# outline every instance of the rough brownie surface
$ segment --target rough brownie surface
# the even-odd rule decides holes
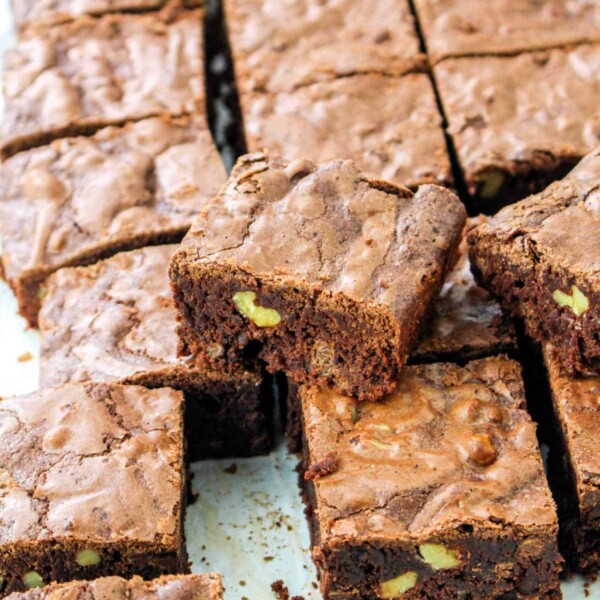
[[[468,220],[459,249],[459,253],[457,263],[447,276],[439,296],[433,307],[433,311],[422,338],[418,345],[411,355],[411,360],[417,362],[463,361],[516,350],[516,334],[513,321],[490,294],[477,285],[471,272],[466,239],[467,233],[476,226],[487,221],[485,217],[479,216]]]
[[[313,556],[319,570],[325,598],[454,598],[476,593],[474,597],[548,597],[558,589],[559,556],[556,545],[557,517],[537,445],[535,426],[526,412],[519,364],[498,356],[468,363],[465,368],[443,363],[405,368],[396,390],[379,403],[358,403],[331,390],[300,387],[305,435],[305,467],[318,471],[321,464],[326,472],[306,480],[307,497],[312,509]],[[334,458],[335,468],[328,466]]]
[[[151,243],[179,241],[204,203],[216,194],[227,175],[202,117],[184,118],[151,118],[119,128],[105,128],[93,136],[58,140],[47,146],[20,153],[0,165],[0,233],[3,239],[2,263],[5,276],[19,297],[21,312],[33,326],[36,322],[39,305],[38,285],[47,275],[60,267],[88,263],[121,250],[130,249]]]
[[[192,460],[207,456],[251,455],[268,451],[271,445],[271,400],[258,373],[242,370],[231,373],[194,368],[186,359],[177,357],[176,311],[172,299],[168,276],[169,260],[178,247],[170,245],[145,248],[121,254],[87,267],[61,269],[48,280],[40,318],[41,342],[41,387],[85,381],[134,383],[154,388],[168,386],[183,390],[186,394],[186,427],[188,431],[188,452]]]
[[[600,7],[596,2],[587,0],[495,0],[491,3],[487,0],[414,0],[415,5],[430,57],[435,61],[445,57],[488,54],[515,54],[523,51],[575,45],[583,42],[600,41]]]
[[[540,342],[549,341],[554,343],[556,358],[568,372],[597,372],[600,368],[600,340],[598,334],[600,319],[600,161],[600,150],[596,150],[584,158],[570,174],[541,193],[502,210],[487,223],[474,229],[469,237],[471,259],[475,273],[480,282],[501,299],[506,306],[524,318],[529,333]]]
[[[52,584],[42,588],[31,589],[26,592],[16,592],[8,596],[8,600],[121,600],[125,599],[150,600],[223,600],[223,588],[220,576],[215,574],[195,574],[182,576],[164,576],[152,581],[145,581],[139,577],[135,577],[130,580],[126,580],[119,577],[111,577],[101,578],[91,581],[78,581],[62,584]]]
[[[363,73],[376,73],[398,75],[417,69],[424,70],[424,58],[419,49],[419,42],[407,0],[385,0],[374,3],[367,0],[302,0],[294,2],[275,0],[225,0],[225,6],[230,45],[232,49],[238,83],[242,91],[288,92],[298,87],[321,81]]]
[[[565,175],[580,158],[600,143],[599,112],[593,99],[600,93],[600,45],[584,45],[573,49],[528,53],[507,57],[483,57],[446,60],[436,66],[434,72],[449,125],[448,130],[452,137],[469,191],[478,201],[477,209],[489,211],[502,203],[507,204],[541,190],[549,183]]]
[[[426,74],[411,74],[401,78],[371,74],[344,78],[333,81],[318,83],[289,93],[269,94],[242,94],[241,100],[247,144],[250,151],[261,151],[267,147],[274,154],[290,160],[306,158],[316,162],[345,158],[354,160],[361,170],[412,188],[424,183],[450,184],[452,180],[450,164],[439,114],[430,80]]]
[[[567,375],[553,357],[554,353],[550,345],[546,345],[544,354],[549,380],[558,433],[564,456],[564,465],[566,478],[571,484],[572,497],[567,500],[572,504],[561,524],[562,552],[574,569],[596,576],[600,571],[600,452],[598,448],[598,431],[600,431],[600,376],[576,377]]]
[[[101,127],[162,114],[177,115],[205,110],[204,75],[202,36],[202,13],[198,11],[183,11],[171,18],[163,18],[158,15],[109,15],[99,19],[83,17],[71,23],[50,28],[29,28],[15,47],[4,53],[4,92],[6,105],[0,132],[0,154],[5,157],[21,150],[48,142],[55,138],[90,132]]]
[[[45,389],[30,395],[0,400],[0,462],[4,471],[0,487],[0,569],[3,574],[0,592],[18,591],[44,582],[86,579],[109,575],[156,577],[162,574],[181,572],[185,564],[182,527],[183,509],[183,399],[181,393],[170,389],[149,390],[139,386],[88,384]]]
[[[452,193],[434,185],[421,186],[416,193],[362,174],[351,161],[334,161],[318,166],[308,161],[284,162],[260,153],[240,158],[228,183],[197,220],[171,263],[171,278],[181,322],[179,329],[183,352],[207,360],[240,362],[248,348],[258,343],[270,371],[282,370],[298,381],[325,382],[363,399],[376,398],[388,391],[414,340],[425,311],[439,290],[448,259],[456,247],[465,218],[464,208]]]

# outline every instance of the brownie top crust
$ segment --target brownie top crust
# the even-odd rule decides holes
[[[524,393],[518,364],[501,356],[468,363],[466,367],[440,363],[405,368],[396,390],[380,403],[359,403],[327,389],[301,388],[309,465],[317,465],[328,456],[335,456],[335,466],[331,473],[314,479],[320,534],[324,541],[332,538],[399,539],[408,540],[465,524],[484,529],[499,527],[557,529],[556,512],[546,481],[533,423],[523,407]]]
[[[164,576],[151,581],[145,581],[140,577],[135,577],[129,580],[118,577],[105,577],[89,581],[77,581],[61,584],[52,584],[47,586],[9,595],[6,599],[15,600],[121,600],[125,599],[140,600],[222,600],[223,589],[220,576],[216,574],[195,574],[182,576]]]
[[[142,237],[179,230],[183,234],[205,201],[213,197],[226,179],[226,172],[202,117],[163,118],[146,119],[121,128],[111,127],[100,130],[94,136],[62,139],[45,146],[15,155],[0,166],[0,232],[3,236],[3,264],[6,277],[11,280],[26,270],[58,267],[96,252],[100,246],[136,236]]]
[[[287,163],[262,153],[243,156],[219,195],[202,212],[183,242],[179,257],[192,263],[219,264],[230,266],[254,275],[333,294],[342,294],[354,300],[385,306],[404,319],[409,311],[430,296],[445,268],[449,252],[454,249],[465,221],[465,209],[452,192],[440,187],[425,184],[416,192],[362,174],[351,161],[331,161],[318,166],[307,160],[298,160]]]
[[[483,0],[415,0],[415,4],[430,56],[435,60],[450,56],[486,54],[515,54],[522,51],[573,45],[588,41],[600,41],[600,7],[596,2],[587,0],[575,0],[566,2],[562,0]]]
[[[296,1],[266,0],[226,0],[225,5],[229,35],[238,79],[242,92],[253,90],[270,92],[291,91],[298,87],[319,81],[363,73],[403,74],[412,70],[424,70],[424,57],[419,50],[419,42],[407,0],[385,0],[374,3],[369,0],[306,0]]]
[[[5,155],[49,141],[55,137],[89,132],[100,127],[162,114],[180,115],[204,110],[205,96],[201,10],[180,12],[172,18],[163,18],[157,14],[141,15],[108,15],[99,19],[84,17],[69,23],[50,28],[29,27],[15,47],[4,53],[4,90],[6,105],[0,132]]]
[[[560,49],[501,57],[477,57],[446,60],[435,66],[434,71],[442,102],[449,120],[448,129],[454,140],[462,168],[468,175],[483,169],[501,168],[511,172],[528,166],[553,167],[558,159],[570,158],[578,159],[600,144],[600,114],[594,99],[600,91],[600,45],[583,45],[569,50]]]
[[[0,543],[51,541],[60,537],[101,543],[118,542],[123,540],[164,545],[179,549],[183,459],[183,399],[181,393],[165,388],[154,390],[133,386],[86,384],[47,388],[27,396],[4,399],[0,403],[0,463],[3,469],[0,484]]]

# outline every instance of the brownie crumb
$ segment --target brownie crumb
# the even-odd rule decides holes
[[[238,469],[237,465],[236,463],[232,463],[230,466],[224,469],[224,472],[228,474],[236,474]]]
[[[279,600],[305,600],[303,596],[290,596],[289,590],[282,580],[277,580],[271,584],[271,588]]]
[[[309,466],[304,475],[305,480],[310,480],[325,476],[337,470],[338,464],[337,453],[331,452],[326,455],[324,459],[314,464]]]

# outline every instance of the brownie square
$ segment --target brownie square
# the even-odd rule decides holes
[[[173,1],[167,0],[11,0],[11,3],[15,24],[19,30],[33,24],[52,25],[69,21],[85,15],[96,16],[101,16],[108,13],[149,11],[162,9]],[[203,6],[202,0],[178,0],[183,5],[191,8]]]
[[[424,183],[447,185],[452,183],[451,168],[440,117],[429,77],[419,73],[398,78],[376,74],[360,75],[323,82],[301,88],[289,93],[267,94],[249,93],[240,95],[247,146],[250,152],[267,150],[288,160],[307,158],[317,163],[340,158],[353,159],[361,170],[412,188]]]
[[[145,581],[139,577],[128,580],[118,577],[107,577],[89,581],[78,581],[61,584],[53,584],[40,588],[34,588],[24,592],[16,592],[8,596],[7,600],[105,600],[125,598],[135,600],[223,600],[223,588],[220,576],[215,574],[195,574],[193,575],[166,576],[150,581]]]
[[[446,60],[434,67],[434,73],[458,158],[475,210],[490,213],[505,205],[541,190],[551,182],[562,177],[587,153],[600,143],[600,114],[595,99],[600,93],[600,45],[584,45],[568,50],[560,49],[501,57],[483,57]]]
[[[425,66],[408,0],[381,0],[375,4],[369,0],[299,0],[295,2],[283,2],[276,0],[224,0],[230,46],[233,56],[237,82],[242,92],[289,92],[299,87],[322,81],[359,74],[372,73],[399,75],[416,70],[424,70]]]
[[[572,569],[594,576],[600,572],[600,453],[597,442],[600,429],[600,376],[571,376],[566,374],[556,360],[551,346],[547,345],[544,351],[544,359],[551,391],[557,441],[561,452],[560,473],[564,487],[562,497],[558,499],[561,519],[560,537],[562,553]]]
[[[327,388],[300,387],[304,428],[305,486],[312,531],[313,555],[319,574],[324,598],[453,598],[476,596],[482,598],[560,598],[558,575],[562,564],[556,543],[558,525],[555,507],[547,485],[533,423],[524,408],[524,394],[519,365],[501,356],[470,362],[464,367],[443,363],[406,367],[395,391],[378,403],[358,403]]]
[[[475,274],[480,283],[501,299],[505,306],[524,319],[529,334],[539,342],[552,342],[555,348],[555,357],[569,373],[597,373],[600,369],[600,339],[598,333],[600,318],[600,207],[598,189],[600,185],[600,149],[590,154],[566,177],[540,193],[502,210],[486,224],[477,227],[469,235],[470,255]]]
[[[67,385],[0,401],[0,460],[3,475],[0,481],[0,571],[3,575],[0,592],[4,594],[50,583],[112,575],[130,577],[136,574],[149,579],[165,574],[182,572],[186,567],[183,527],[185,489],[184,478],[183,397],[181,393],[167,388],[151,390],[142,387],[87,383]]]
[[[177,115],[205,111],[202,17],[201,11],[177,11],[173,14],[125,15],[108,15],[99,19],[84,16],[73,22],[51,28],[29,28],[21,37],[16,46],[4,53],[4,83],[5,111],[0,130],[0,156],[4,158],[22,150],[49,142],[56,138],[90,133],[102,127],[163,114]]]
[[[413,362],[443,362],[447,361],[463,363],[469,360],[504,353],[515,354],[517,346],[516,333],[512,318],[502,309],[497,301],[476,283],[471,271],[466,237],[469,231],[478,225],[487,222],[483,215],[468,220],[459,249],[457,263],[447,276],[441,291],[435,303],[422,337],[409,360]]]
[[[600,41],[600,5],[588,0],[575,0],[566,2],[561,0],[456,0],[413,0],[430,58],[435,62],[446,57],[488,54],[515,54],[525,51],[571,46],[585,42]]]
[[[121,254],[87,267],[61,269],[49,278],[40,316],[41,342],[41,386],[50,386],[85,381],[103,382],[116,381],[153,388],[168,386],[184,391],[186,398],[186,425],[189,457],[193,460],[205,457],[244,456],[269,452],[272,444],[271,421],[272,397],[257,370],[228,372],[196,368],[186,360],[177,358],[176,314],[169,285],[168,270],[169,260],[178,247],[169,245],[145,248]]]
[[[49,274],[62,267],[91,263],[120,251],[151,244],[177,242],[182,238],[198,211],[219,189],[227,176],[203,117],[159,117],[128,124],[121,128],[104,128],[93,136],[62,139],[43,147],[20,153],[0,165],[0,233],[3,239],[2,265],[4,274],[19,299],[20,312],[32,326],[36,325],[40,299],[44,292],[40,285]]]
[[[170,274],[180,321],[181,354],[195,356],[197,361],[235,366],[257,352],[272,373],[281,370],[297,382],[326,383],[359,399],[376,399],[389,391],[414,342],[423,317],[440,288],[447,264],[457,245],[465,219],[464,207],[449,190],[427,184],[415,192],[362,174],[352,161],[331,161],[318,166],[304,159],[287,163],[262,152],[242,157],[219,195],[202,212],[171,262]]]

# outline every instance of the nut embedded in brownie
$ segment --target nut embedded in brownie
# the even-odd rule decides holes
[[[66,385],[0,401],[0,462],[3,474],[0,484],[0,594],[20,591],[50,583],[115,575],[130,577],[136,574],[149,579],[165,574],[181,573],[187,568],[183,531],[183,515],[185,506],[183,418],[183,397],[181,393],[167,388],[151,390],[142,387],[87,383]]]
[[[470,256],[476,278],[516,314],[523,317],[529,334],[540,343],[549,342],[553,343],[553,356],[568,373],[597,373],[600,369],[600,197],[600,148],[587,156],[562,180],[553,184],[543,192],[504,209],[484,224],[474,229],[469,236]]]
[[[259,153],[241,157],[223,191],[204,209],[171,262],[170,275],[180,322],[181,353],[205,364],[241,365],[250,352],[258,351],[271,373],[282,370],[294,380],[328,385],[360,399],[377,399],[391,390],[417,336],[420,323],[439,290],[448,264],[458,243],[465,220],[464,207],[450,191],[433,185],[422,186],[415,192],[362,174],[351,161],[332,161],[318,166],[308,161],[284,162]]]
[[[304,468],[326,464],[323,474],[304,480],[312,533],[313,554],[325,599],[344,598],[500,598],[531,599],[560,597],[558,577],[562,562],[557,547],[558,521],[538,448],[534,424],[524,408],[524,392],[518,364],[501,356],[470,362],[464,367],[443,363],[405,367],[396,390],[380,402],[359,403],[330,389],[300,386],[304,432]],[[329,466],[333,454],[336,466]]]

